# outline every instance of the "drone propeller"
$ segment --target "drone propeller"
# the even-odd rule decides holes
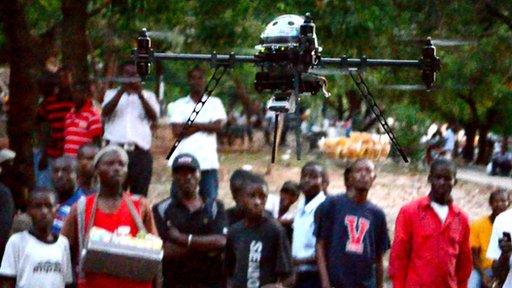
[[[438,38],[432,38],[431,41],[432,45],[444,47],[466,46],[469,45],[477,45],[479,41],[473,40],[456,39]],[[417,44],[420,45],[424,45],[426,39],[422,38],[401,38],[403,39],[399,39],[399,41],[408,43],[412,42]]]
[[[424,86],[426,85],[412,84],[411,85],[405,84],[399,84],[395,85],[382,85],[378,87],[385,90],[392,90],[411,91],[423,91],[428,89]]]

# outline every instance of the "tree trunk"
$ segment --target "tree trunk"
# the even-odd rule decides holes
[[[38,62],[32,47],[36,47],[29,31],[23,6],[18,0],[11,1],[1,1],[0,8],[8,54],[8,61],[10,68],[9,90],[10,94],[7,127],[7,132],[10,144],[10,148],[16,152],[13,174],[11,188],[17,207],[21,208],[26,207],[27,193],[34,185],[32,139],[37,99],[37,92],[34,80],[37,76]]]
[[[338,118],[337,119],[341,121],[341,120],[345,119],[343,118],[344,110],[343,95],[342,93],[338,93],[337,97],[336,110]]]
[[[476,162],[476,164],[482,165],[486,165],[488,163],[491,156],[492,150],[492,146],[489,145],[492,143],[489,143],[487,135],[488,135],[490,128],[486,125],[482,125],[479,130],[479,137],[478,146],[479,150]]]
[[[89,84],[89,67],[87,58],[89,50],[89,44],[86,31],[88,18],[87,8],[88,0],[63,0],[62,3],[61,8],[63,16],[62,25],[62,58],[63,64],[71,66],[74,70],[74,77],[75,83]]]
[[[473,161],[475,153],[474,152],[475,148],[474,143],[476,135],[477,130],[478,128],[477,123],[473,122],[472,122],[464,124],[464,128],[466,136],[466,143],[462,151],[462,158],[468,163]]]

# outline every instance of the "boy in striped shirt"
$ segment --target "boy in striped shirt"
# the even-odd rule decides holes
[[[64,129],[64,154],[69,156],[76,157],[79,149],[82,145],[100,140],[103,133],[103,129],[100,114],[94,107],[91,100],[83,89],[76,89],[73,94],[73,100],[76,106],[66,115]]]

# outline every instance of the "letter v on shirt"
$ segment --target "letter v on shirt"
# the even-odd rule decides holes
[[[349,240],[346,245],[346,252],[353,252],[359,254],[363,253],[364,246],[362,242],[367,231],[370,225],[369,220],[363,217],[358,217],[350,215],[345,216],[345,224],[347,225],[349,237]],[[358,227],[357,229],[356,224]]]
[[[263,245],[261,241],[252,241],[250,245],[249,262],[247,274],[247,288],[258,288],[260,283],[259,279],[260,273],[260,265],[259,267]]]

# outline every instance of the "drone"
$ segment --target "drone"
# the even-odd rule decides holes
[[[206,85],[204,96],[197,104],[174,143],[166,158],[169,159],[185,136],[186,129],[190,127],[226,71],[231,68],[237,63],[252,63],[260,69],[255,75],[254,88],[259,93],[266,91],[273,93],[268,109],[275,112],[274,139],[272,150],[271,163],[275,162],[281,128],[279,124],[279,117],[286,113],[295,113],[299,115],[300,96],[307,94],[316,95],[321,91],[325,97],[329,97],[326,79],[312,72],[313,68],[333,66],[349,73],[359,90],[368,107],[375,115],[381,126],[388,136],[394,148],[406,163],[410,160],[400,146],[394,134],[364,80],[361,71],[367,68],[380,67],[403,67],[416,68],[422,70],[422,79],[427,90],[431,89],[436,78],[436,74],[440,69],[440,61],[430,38],[427,38],[426,43],[422,50],[422,57],[418,60],[400,60],[357,58],[349,58],[345,56],[334,58],[325,57],[321,56],[322,48],[318,44],[315,25],[310,14],[306,13],[304,17],[291,14],[281,15],[270,22],[260,36],[260,43],[255,46],[257,52],[253,55],[218,54],[215,52],[208,54],[159,53],[151,49],[151,41],[145,28],[141,30],[137,42],[137,48],[132,50],[132,56],[135,62],[139,76],[144,81],[150,72],[150,63],[156,60],[181,61],[200,61],[209,62],[215,70]],[[297,160],[301,160],[300,126],[296,125],[295,131]]]

